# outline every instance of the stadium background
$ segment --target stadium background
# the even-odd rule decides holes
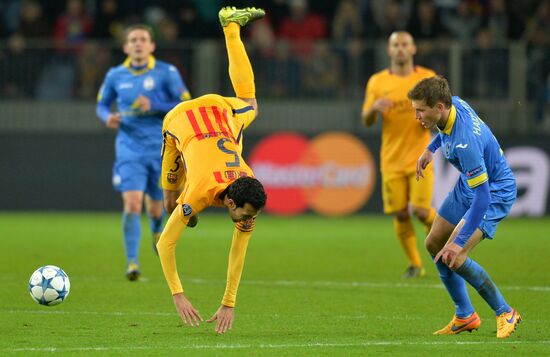
[[[359,138],[372,154],[377,169],[380,125],[370,130],[363,129],[359,119],[366,81],[372,73],[387,66],[386,37],[395,29],[408,29],[415,37],[418,47],[415,63],[432,68],[449,79],[454,93],[470,101],[499,138],[506,152],[514,151],[514,167],[520,185],[517,215],[542,216],[550,212],[548,193],[550,166],[549,57],[550,1],[458,0],[346,0],[336,1],[272,0],[253,3],[268,9],[268,17],[245,30],[246,42],[255,71],[261,115],[246,133],[245,158],[263,140],[278,132],[290,132],[311,139],[325,132],[346,132]],[[1,210],[120,210],[120,198],[112,189],[110,182],[115,134],[103,127],[95,115],[95,96],[107,69],[123,61],[120,39],[123,26],[137,22],[146,22],[154,28],[158,47],[155,55],[179,68],[194,97],[213,92],[232,95],[223,43],[216,17],[218,7],[229,4],[224,1],[138,1],[90,0],[49,1],[0,1],[0,164]],[[381,213],[378,171],[373,192],[360,210]],[[445,177],[452,168],[441,166],[438,177]],[[437,186],[436,196],[446,193],[446,187]],[[250,2],[235,1],[230,4],[241,6]]]

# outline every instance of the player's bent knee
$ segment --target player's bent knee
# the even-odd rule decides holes
[[[162,217],[163,209],[163,205],[161,204],[156,204],[149,207],[148,211],[148,215],[155,218],[155,219],[159,219]]]
[[[426,209],[422,208],[415,208],[413,209],[413,213],[420,221],[424,221],[427,219],[428,219],[430,211]]]
[[[426,250],[433,256],[434,256],[443,248],[444,244],[445,243],[442,244],[435,236],[430,233],[426,238],[424,242]]]
[[[164,207],[167,213],[170,214],[174,211],[178,204],[177,203],[177,202],[169,200],[165,200],[164,203]]]
[[[410,215],[408,209],[405,209],[403,210],[398,211],[395,213],[395,217],[400,221],[405,221],[410,219]]]
[[[133,214],[140,214],[141,212],[141,203],[130,201],[131,202],[126,202],[124,206],[124,210],[126,213]]]

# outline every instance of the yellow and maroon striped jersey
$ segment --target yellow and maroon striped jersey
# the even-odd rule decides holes
[[[253,176],[252,170],[244,161],[241,156],[243,131],[254,120],[256,113],[252,106],[239,98],[225,97],[213,94],[208,94],[189,101],[180,103],[166,115],[163,125],[163,135],[164,139],[163,158],[162,185],[164,189],[171,190],[184,189],[178,200],[178,203],[187,205],[193,215],[212,205],[218,206],[223,205],[218,196],[228,185],[239,177],[246,176]]]

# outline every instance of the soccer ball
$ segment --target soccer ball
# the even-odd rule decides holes
[[[70,282],[66,273],[59,267],[51,265],[47,265],[37,269],[31,276],[29,283],[29,292],[32,298],[41,305],[53,306],[59,304],[65,300],[69,294],[70,288]]]

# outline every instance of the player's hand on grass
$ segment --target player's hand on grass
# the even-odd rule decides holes
[[[190,326],[194,326],[198,327],[203,319],[200,315],[198,311],[194,308],[189,300],[185,297],[183,293],[179,293],[172,296],[177,310],[184,323]]]
[[[426,149],[420,157],[417,162],[416,169],[416,178],[417,182],[420,178],[420,177],[424,178],[423,171],[433,159],[433,154],[430,150]]]
[[[141,95],[139,95],[136,100],[137,106],[141,111],[146,112],[147,112],[151,110],[151,102],[149,98],[145,96]]]
[[[120,126],[121,119],[121,115],[118,113],[111,113],[107,118],[106,122],[106,126],[109,128],[116,129]]]
[[[438,253],[434,259],[434,262],[436,262],[440,259],[442,259],[442,262],[454,270],[460,266],[455,266],[456,260],[463,248],[453,242],[444,246],[442,250]]]
[[[216,312],[207,322],[210,323],[217,320],[215,331],[219,334],[223,334],[228,330],[232,328],[232,324],[234,319],[234,308],[223,305],[222,304]]]

